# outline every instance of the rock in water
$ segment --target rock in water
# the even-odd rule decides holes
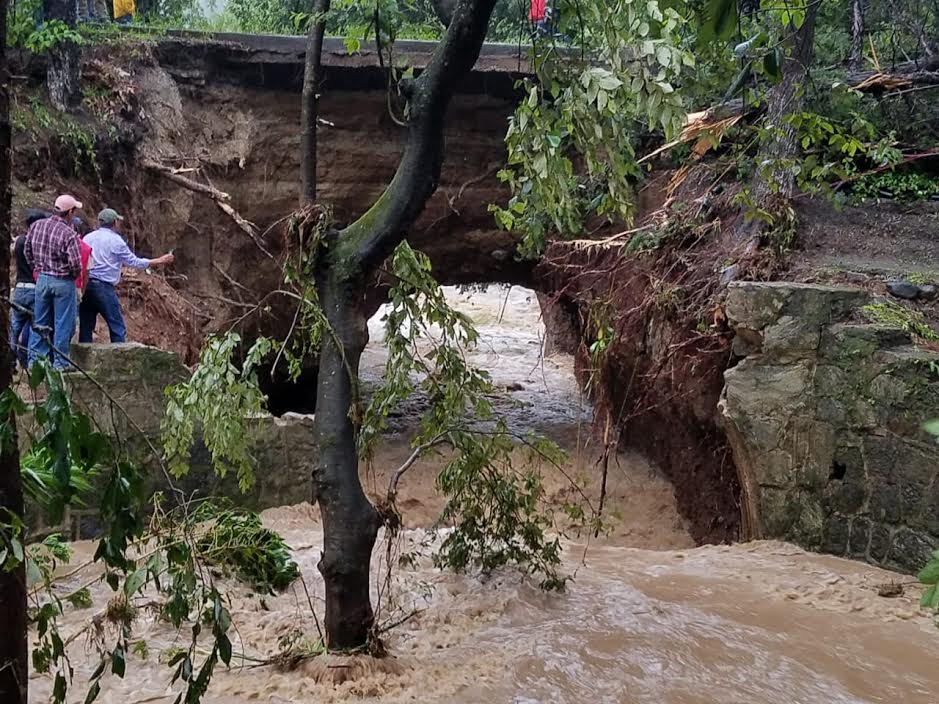
[[[899,298],[909,300],[915,300],[920,294],[920,287],[905,281],[891,281],[886,284],[887,291],[892,295]]]

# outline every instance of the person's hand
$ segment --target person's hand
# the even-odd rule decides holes
[[[175,258],[174,254],[168,253],[160,257],[155,260],[151,261],[151,265],[152,264],[163,266],[170,264],[174,262]]]

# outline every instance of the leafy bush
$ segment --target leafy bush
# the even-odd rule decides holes
[[[68,43],[83,44],[83,36],[60,20],[50,20],[28,35],[23,42],[23,47],[36,54],[44,53],[61,44]]]
[[[852,186],[852,193],[857,200],[875,199],[883,197],[887,197],[906,202],[926,200],[939,195],[939,179],[921,172],[911,171],[900,172],[891,170],[862,177]]]
[[[59,490],[53,470],[53,456],[48,446],[36,445],[21,457],[20,463],[24,492],[27,496],[41,506],[47,506]],[[70,481],[75,493],[71,500],[77,506],[84,506],[86,497],[92,492],[92,480],[97,473],[96,467],[89,470],[73,462],[70,471]]]
[[[918,580],[923,584],[928,586],[921,598],[921,606],[928,608],[935,612],[939,610],[939,550],[932,552],[932,558],[917,575]]]
[[[223,337],[213,337],[208,340],[195,371],[187,382],[166,388],[167,405],[161,425],[162,440],[170,471],[178,477],[188,474],[191,444],[197,424],[201,424],[206,446],[210,451],[216,473],[223,478],[229,470],[235,470],[241,491],[247,491],[254,483],[254,460],[250,452],[251,439],[248,426],[250,420],[263,413],[266,400],[258,385],[255,369],[272,347],[267,338],[259,338],[248,352],[240,370],[235,366],[233,358],[241,342],[240,336],[230,332]]]
[[[191,516],[192,520],[205,522],[209,528],[196,539],[196,547],[208,563],[232,571],[237,578],[261,592],[270,593],[283,591],[300,576],[299,568],[291,558],[288,547],[279,534],[263,527],[259,516],[255,513],[212,502],[205,502]]]

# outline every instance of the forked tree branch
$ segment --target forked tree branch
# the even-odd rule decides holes
[[[402,87],[409,100],[408,135],[405,150],[393,179],[376,203],[361,217],[339,233],[335,257],[357,275],[364,275],[374,270],[406,236],[406,232],[421,213],[427,201],[438,186],[444,155],[443,133],[447,106],[458,84],[476,63],[496,0],[461,0],[456,8],[444,39],[438,44],[431,60],[420,76]]]

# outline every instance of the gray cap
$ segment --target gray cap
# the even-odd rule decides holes
[[[114,224],[115,222],[124,220],[124,218],[114,210],[110,208],[104,208],[98,215],[98,222],[104,225]]]

